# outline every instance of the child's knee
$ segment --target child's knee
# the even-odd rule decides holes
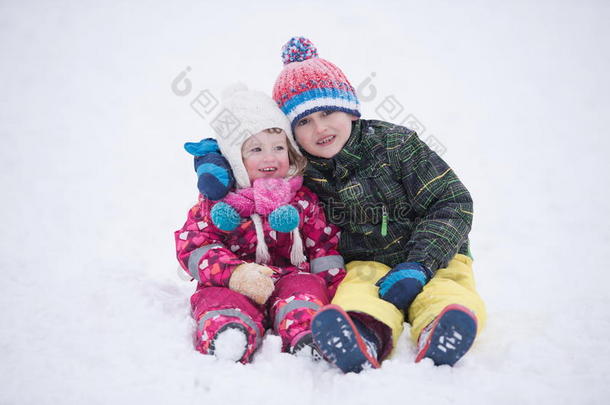
[[[365,284],[374,286],[377,281],[390,271],[390,267],[382,263],[373,261],[352,261],[346,265],[347,274],[341,285],[348,284]]]
[[[249,299],[243,295],[228,288],[224,287],[204,287],[197,290],[191,298],[192,315],[194,319],[199,319],[205,314],[213,310],[237,308],[250,318],[252,318],[256,324],[262,324],[264,316],[263,310]]]
[[[327,286],[322,278],[314,274],[308,273],[294,273],[281,278],[276,284],[275,290],[270,301],[275,302],[300,294],[314,298],[320,301],[325,305],[330,301],[329,299]]]

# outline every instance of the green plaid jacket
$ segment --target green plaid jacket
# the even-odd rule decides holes
[[[468,254],[468,234],[471,228],[473,206],[470,194],[450,167],[418,137],[416,133],[404,127],[376,120],[359,120],[354,122],[351,134],[344,148],[333,159],[323,159],[306,154],[309,161],[305,175],[305,184],[319,196],[328,220],[342,229],[339,250],[347,262],[354,260],[372,260],[381,262],[391,267],[406,261],[420,262],[434,272],[445,266],[456,253]]]

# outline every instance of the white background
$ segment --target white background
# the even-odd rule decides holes
[[[408,1],[368,2],[247,3],[231,2],[1,2],[0,7],[0,227],[0,404],[136,404],[247,403],[260,404],[361,403],[398,404],[544,404],[605,403],[610,393],[608,336],[610,332],[608,182],[610,63],[610,8],[607,2]],[[309,36],[322,56],[340,66],[356,87],[372,74],[377,97],[363,104],[364,118],[381,118],[376,107],[391,94],[405,108],[400,118],[412,114],[424,125],[423,140],[432,134],[447,149],[443,156],[474,195],[476,220],[471,234],[478,287],[489,308],[489,325],[468,355],[453,368],[413,363],[414,349],[405,332],[394,357],[380,369],[346,376],[329,367],[279,353],[279,338],[269,335],[253,364],[246,366],[217,361],[193,351],[188,300],[195,286],[177,278],[173,231],[181,226],[196,195],[194,170],[182,144],[212,135],[208,120],[196,114],[189,104],[204,88],[219,96],[221,88],[237,80],[269,93],[281,68],[280,47],[293,35]],[[173,94],[170,83],[188,66],[192,92],[182,97]]]

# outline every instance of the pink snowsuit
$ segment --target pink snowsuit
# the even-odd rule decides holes
[[[292,244],[292,234],[274,231],[270,226],[266,217],[262,217],[264,235],[271,259],[267,266],[274,270],[275,291],[265,305],[258,305],[247,297],[228,288],[232,272],[240,264],[255,261],[257,241],[256,231],[251,219],[244,221],[234,231],[228,232],[218,229],[211,220],[210,211],[214,204],[200,195],[198,203],[190,209],[185,225],[175,233],[177,257],[183,269],[198,281],[197,290],[191,298],[192,314],[197,323],[195,335],[195,347],[203,353],[210,353],[214,336],[230,322],[240,323],[249,333],[247,350],[241,362],[248,362],[260,343],[266,329],[270,327],[282,337],[283,350],[287,351],[302,335],[309,332],[311,318],[318,308],[329,303],[339,283],[345,277],[344,262],[337,250],[339,235],[338,228],[327,222],[316,195],[303,185],[296,193],[290,204],[299,211],[299,228],[304,244],[304,253],[308,260],[297,268],[290,261],[290,251]]]

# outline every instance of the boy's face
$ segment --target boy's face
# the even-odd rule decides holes
[[[259,178],[285,178],[290,168],[288,154],[287,139],[286,135],[283,131],[280,133],[262,131],[246,139],[242,146],[242,159],[251,182]]]
[[[357,120],[357,117],[340,111],[317,111],[301,119],[296,125],[294,130],[296,139],[298,143],[305,151],[314,156],[324,158],[331,158],[337,154],[343,147],[346,143],[350,135],[353,121]]]

